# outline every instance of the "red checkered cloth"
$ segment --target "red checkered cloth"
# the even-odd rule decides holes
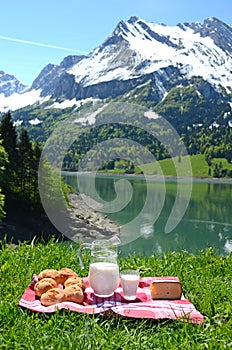
[[[152,300],[149,288],[152,281],[158,278],[156,277],[148,277],[140,278],[139,286],[137,292],[137,300],[130,302],[126,301],[123,297],[121,283],[113,295],[114,296],[103,298],[95,296],[92,289],[89,285],[88,279],[87,277],[83,278],[86,283],[85,297],[83,303],[79,304],[72,302],[62,302],[55,305],[47,306],[42,305],[39,298],[35,295],[34,286],[37,280],[37,276],[35,275],[33,280],[23,294],[19,302],[19,306],[29,309],[36,312],[51,313],[55,312],[58,309],[69,309],[80,313],[95,314],[107,314],[110,310],[117,314],[125,317],[140,318],[165,319],[179,319],[193,323],[202,324],[204,321],[204,316],[197,310],[193,304],[182,295],[181,299],[175,300]],[[170,280],[179,281],[178,277],[158,277],[161,280]]]

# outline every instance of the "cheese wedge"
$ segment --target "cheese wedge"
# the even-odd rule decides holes
[[[182,287],[181,283],[177,281],[167,280],[163,280],[159,281],[155,281],[151,282],[150,289],[152,299],[176,299],[180,299],[182,294]]]

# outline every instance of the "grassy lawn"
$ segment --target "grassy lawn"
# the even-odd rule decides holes
[[[161,322],[148,319],[129,319],[118,317],[97,315],[95,316],[79,314],[75,312],[61,310],[51,315],[36,313],[21,309],[18,305],[18,301],[31,280],[33,273],[37,273],[46,268],[53,268],[70,267],[82,276],[86,276],[88,272],[88,261],[84,260],[87,268],[81,272],[77,257],[77,245],[55,242],[52,238],[48,243],[38,242],[34,244],[24,243],[17,246],[1,243],[0,258],[0,349],[8,349],[95,349],[200,349],[228,349],[232,347],[232,317],[232,255],[223,257],[216,255],[211,248],[201,252],[196,256],[186,252],[170,253],[164,256],[153,255],[149,257],[137,256],[129,256],[123,259],[119,257],[120,268],[139,268],[142,276],[157,276],[174,275],[180,277],[185,295],[205,317],[205,326],[191,324],[178,321],[165,321]]]
[[[181,157],[179,162],[178,157],[171,158],[167,158],[153,163],[142,164],[142,170],[145,174],[149,175],[153,175],[176,176],[177,174],[175,163],[178,167],[178,176],[190,176],[204,178],[214,178],[214,168],[216,164],[224,169],[228,169],[228,171],[232,171],[232,163],[228,163],[227,159],[221,158],[214,158],[212,161],[212,165],[209,167],[205,159],[205,155],[199,154],[198,155],[186,156]],[[102,170],[98,173],[105,173],[105,172],[113,174],[125,174],[125,165],[123,168],[124,161],[123,160],[115,162],[115,169]],[[141,174],[141,168],[135,165],[135,174]],[[189,162],[190,160],[191,167],[189,167]]]
[[[211,170],[211,175],[209,175],[209,167],[205,159],[205,155],[194,155],[189,158],[191,163],[192,171],[192,175],[189,171],[188,163],[187,162],[186,157],[181,157],[181,161],[182,162],[178,163],[181,171],[181,176],[205,177],[213,177],[213,169],[215,163],[220,164],[221,162],[223,168],[227,168],[228,170],[232,170],[232,164],[228,163],[226,159],[215,158],[212,163]],[[172,160],[168,158],[155,163],[146,164],[143,167],[147,174],[157,174],[157,175],[161,174],[169,176],[176,176],[176,170],[174,164]],[[173,158],[175,162],[178,162],[177,158]]]

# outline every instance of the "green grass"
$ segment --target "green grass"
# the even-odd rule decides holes
[[[170,253],[164,256],[153,255],[149,257],[137,256],[129,256],[123,259],[119,257],[120,268],[139,268],[142,276],[148,276],[177,275],[181,280],[185,296],[190,300],[205,317],[205,326],[191,324],[178,321],[165,321],[161,322],[153,320],[129,319],[119,317],[96,315],[85,315],[65,310],[61,310],[51,315],[36,313],[21,309],[18,305],[18,301],[31,280],[33,273],[37,273],[46,268],[54,268],[58,269],[65,266],[72,268],[82,276],[87,276],[88,261],[85,261],[87,268],[81,272],[77,257],[77,246],[52,240],[47,243],[38,242],[35,244],[23,243],[16,247],[2,242],[0,253],[0,349],[50,349],[108,349],[139,349],[229,349],[232,345],[232,316],[232,254],[228,256],[217,256],[211,248],[201,252],[196,256],[186,252]]]
[[[198,154],[200,155],[193,155],[189,157],[191,164],[192,170],[192,174],[189,169],[186,156],[181,158],[181,162],[179,164],[177,157],[173,158],[175,162],[177,162],[179,167],[181,171],[180,175],[185,176],[202,177],[204,178],[209,177],[213,177],[213,168],[215,163],[220,164],[221,162],[223,168],[227,168],[228,170],[232,170],[232,164],[228,163],[226,159],[215,158],[212,163],[211,170],[211,175],[209,175],[209,167],[205,159],[204,155]],[[143,168],[147,174],[153,175],[157,174],[158,175],[162,174],[168,176],[176,176],[176,170],[173,162],[171,158],[168,158],[155,163],[150,163],[143,166]]]

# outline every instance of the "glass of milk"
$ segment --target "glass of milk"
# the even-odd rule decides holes
[[[138,270],[122,270],[120,273],[121,282],[123,291],[123,295],[124,299],[129,300],[135,300],[140,277],[140,274]]]

